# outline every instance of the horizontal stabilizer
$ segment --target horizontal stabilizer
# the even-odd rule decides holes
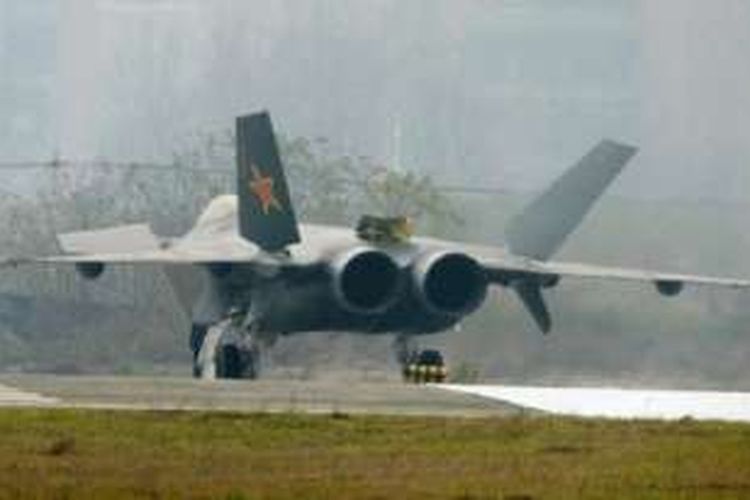
[[[536,199],[520,214],[510,221],[505,234],[508,247],[515,254],[542,260],[546,260],[556,252],[568,236],[579,224],[594,203],[637,151],[636,148],[609,140],[604,140],[557,180],[550,188]]]

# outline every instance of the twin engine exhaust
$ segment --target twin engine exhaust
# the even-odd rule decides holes
[[[368,248],[355,248],[338,256],[332,261],[330,268],[333,279],[333,293],[336,300],[345,310],[355,313],[370,314],[376,314],[384,311],[394,304],[398,297],[401,284],[400,269],[394,260],[384,252]]]
[[[363,314],[376,314],[384,312],[401,301],[414,305],[423,311],[437,316],[458,317],[471,313],[482,304],[487,292],[487,280],[484,269],[476,260],[462,253],[445,251],[427,253],[419,256],[403,268],[385,252],[370,248],[354,248],[334,258],[330,265],[334,297],[339,305],[349,312]]]
[[[424,308],[433,314],[447,316],[464,316],[476,310],[483,302],[486,296],[488,283],[484,269],[476,260],[465,254],[457,252],[437,252],[424,255],[417,259],[411,267],[412,292]]]

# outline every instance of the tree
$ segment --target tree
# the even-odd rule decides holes
[[[365,156],[349,156],[335,152],[329,141],[323,138],[310,139],[301,137],[290,138],[280,134],[277,138],[281,157],[286,169],[295,208],[301,219],[324,223],[353,225],[361,214],[368,213],[387,216],[405,215],[434,231],[460,220],[452,203],[438,188],[429,174],[405,170],[396,170],[377,163]],[[175,168],[207,173],[215,170],[217,165],[233,165],[235,138],[233,132],[226,130],[222,132],[195,134],[194,139],[172,155]],[[233,172],[225,172],[233,176]]]

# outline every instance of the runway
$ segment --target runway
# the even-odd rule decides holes
[[[327,380],[302,381],[298,380],[213,381],[171,377],[99,376],[71,376],[24,374],[0,375],[0,406],[26,406],[82,408],[165,410],[230,411],[252,412],[361,413],[392,415],[413,415],[483,417],[515,415],[525,411],[521,407],[471,394],[467,394],[424,385],[409,385],[395,381]]]
[[[342,376],[335,379],[315,380],[263,379],[257,381],[197,380],[185,377],[101,376],[71,376],[28,374],[0,374],[0,407],[36,407],[263,412],[335,413],[464,417],[498,417],[502,416],[555,414],[572,416],[635,419],[678,419],[715,420],[750,422],[750,393],[695,391],[643,390],[605,388],[543,387],[496,385],[412,385],[393,380],[370,381]]]

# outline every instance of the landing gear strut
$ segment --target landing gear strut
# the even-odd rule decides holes
[[[189,342],[192,355],[192,374],[194,378],[201,378],[203,369],[199,361],[199,355],[205,339],[208,330],[208,326],[194,323],[192,326],[190,336]]]
[[[209,327],[204,327],[195,325],[191,334],[191,347],[193,351],[193,374],[195,378],[253,379],[257,378],[260,370],[260,347],[256,336],[252,330],[243,326],[241,319],[234,315]]]
[[[418,347],[417,343],[412,335],[404,334],[397,334],[394,339],[392,346],[396,359],[402,369],[406,367],[414,355],[414,354],[418,352]]]

